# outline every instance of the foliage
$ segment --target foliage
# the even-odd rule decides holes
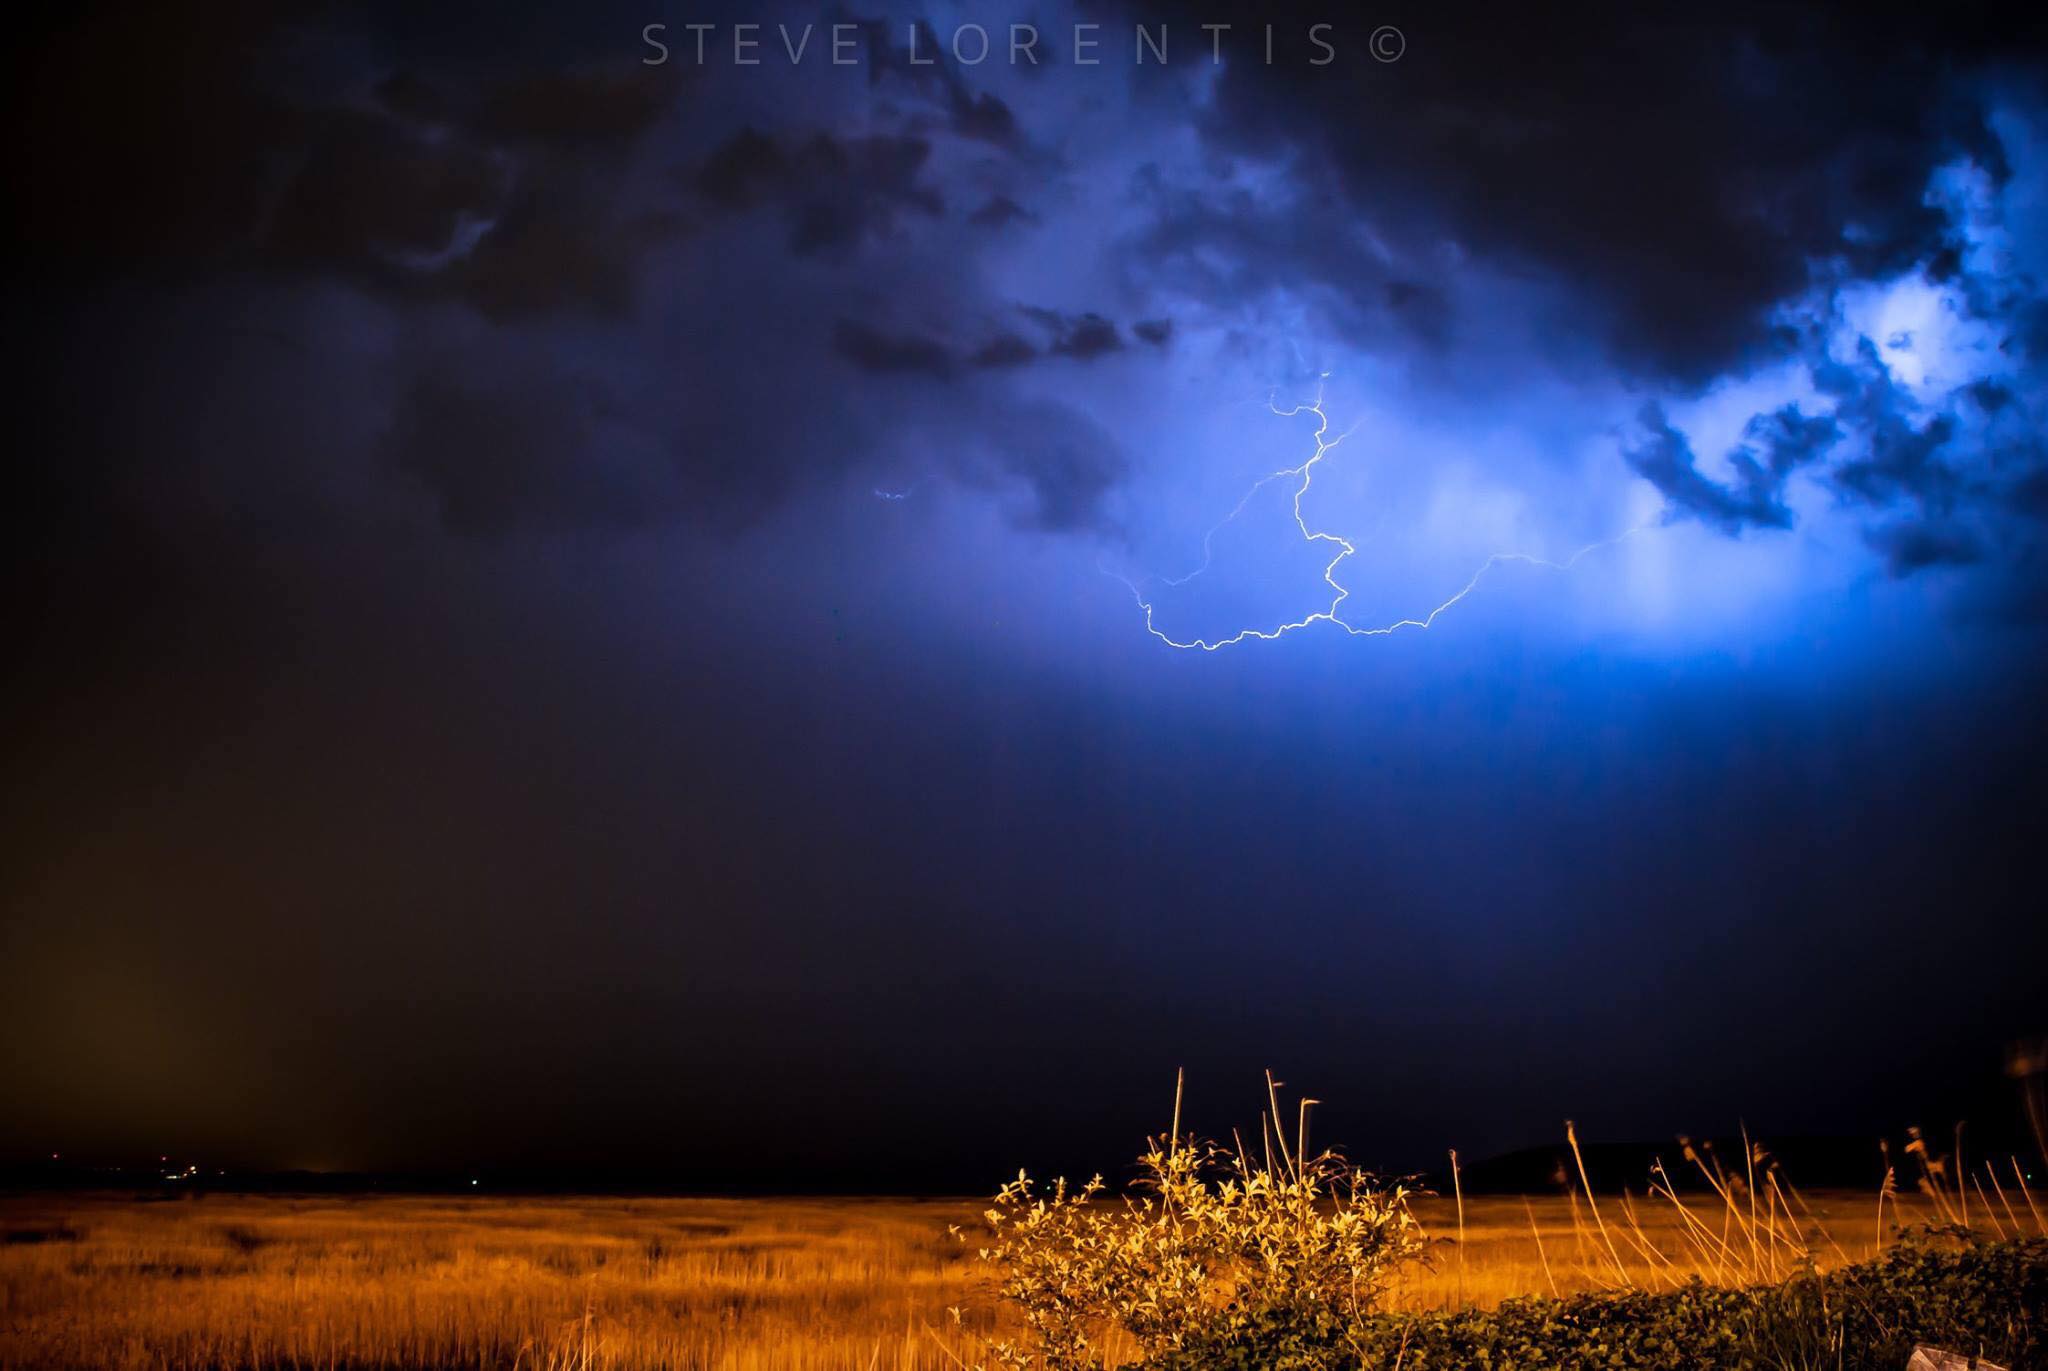
[[[1421,1236],[1401,1187],[1382,1188],[1334,1152],[1305,1156],[1306,1103],[1293,1147],[1276,1129],[1267,1136],[1264,1161],[1178,1136],[1178,1128],[1143,1153],[1137,1195],[1106,1202],[1100,1176],[1077,1188],[1058,1180],[1043,1190],[1022,1173],[1002,1189],[985,1217],[991,1235],[979,1256],[1000,1269],[1000,1290],[1022,1319],[1025,1341],[992,1340],[988,1350],[998,1366],[1046,1371],[1095,1371],[1109,1363],[1109,1345],[1123,1341],[1148,1356],[1191,1345],[1228,1346],[1271,1321],[1312,1324],[1358,1321],[1370,1309],[1392,1267],[1421,1250]]]
[[[1146,1362],[1147,1371],[1414,1371],[1477,1368],[1489,1371],[1627,1371],[1681,1367],[1712,1371],[1898,1371],[1918,1341],[1942,1345],[2022,1369],[2048,1366],[2048,1241],[1952,1242],[1928,1238],[1897,1247],[1876,1260],[1747,1289],[1728,1289],[1694,1281],[1674,1291],[1511,1299],[1494,1310],[1345,1319],[1334,1311],[1271,1310],[1241,1329],[1185,1343]]]

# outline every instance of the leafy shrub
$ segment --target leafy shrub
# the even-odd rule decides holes
[[[1178,1126],[1140,1157],[1139,1195],[1105,1202],[1101,1177],[1075,1189],[1060,1180],[1043,1190],[1022,1173],[1002,1190],[985,1216],[991,1235],[979,1256],[1000,1268],[1000,1292],[1021,1314],[1026,1342],[992,1341],[988,1349],[997,1366],[1045,1371],[1095,1371],[1105,1365],[1104,1341],[1121,1336],[1146,1356],[1190,1346],[1233,1347],[1269,1325],[1336,1326],[1365,1316],[1392,1267],[1421,1250],[1420,1233],[1400,1186],[1384,1189],[1333,1151],[1305,1157],[1306,1101],[1293,1146],[1274,1128],[1265,1141],[1265,1161],[1178,1136]]]
[[[1242,1327],[1187,1341],[1148,1360],[1147,1371],[1405,1371],[1565,1371],[1631,1371],[1682,1367],[1692,1371],[1899,1371],[1917,1341],[1943,1345],[2020,1369],[2048,1367],[2048,1239],[1996,1243],[1923,1241],[1900,1246],[1876,1260],[1766,1286],[1732,1290],[1694,1282],[1677,1291],[1508,1300],[1492,1311],[1345,1318],[1334,1309],[1268,1308]]]

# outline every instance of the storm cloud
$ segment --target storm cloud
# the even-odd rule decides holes
[[[1218,1072],[1282,1064],[1331,1097],[1402,1102],[1353,1117],[1399,1160],[1525,1139],[1612,1078],[1671,1082],[1614,1130],[1754,1114],[1861,1129],[1895,1083],[1946,1100],[1941,1052],[2032,1024],[2039,936],[2013,914],[2040,885],[2048,324],[2041,22],[1966,3],[1929,11],[1472,5],[1343,20],[1331,65],[1308,65],[1301,6],[1237,22],[1216,65],[1181,5],[1122,11],[1177,30],[1170,65],[1113,58],[1116,10],[1051,8],[1038,21],[1104,23],[1104,62],[961,65],[914,6],[788,15],[861,29],[858,67],[783,62],[645,65],[641,28],[754,12],[610,3],[533,9],[91,8],[34,18],[11,95],[20,450],[5,553],[20,666],[5,685],[11,764],[0,1052],[8,1147],[91,1131],[151,1150],[168,1135],[274,1162],[461,1161],[505,1146],[555,1161],[625,1144],[668,1161],[771,1167],[704,1119],[753,1110],[801,1164],[809,1109],[834,1113],[853,1169],[965,1159],[948,1181],[979,1186],[993,1139],[1142,1134],[1154,1110],[1083,1117],[1188,1058]],[[1149,634],[1134,584],[1169,613],[1255,634],[1227,652],[1178,654]],[[1900,1012],[1931,978],[1970,984],[1982,1011],[1929,1025]],[[1848,1067],[1764,1078],[1753,1069],[1789,1032]],[[901,1136],[906,1102],[976,1122],[972,1144]],[[1338,592],[1372,639],[1312,623]],[[1364,47],[1382,18],[1406,35],[1398,61]]]

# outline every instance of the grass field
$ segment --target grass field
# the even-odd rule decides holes
[[[946,1226],[973,1223],[978,1201],[811,1199],[767,1200],[243,1197],[217,1196],[166,1200],[79,1196],[0,1197],[0,1368],[501,1367],[752,1368],[941,1368],[972,1360],[974,1327],[988,1327],[989,1291]],[[1601,1215],[1617,1246],[1611,1254],[1583,1206],[1554,1195],[1528,1200],[1466,1197],[1461,1247],[1454,1202],[1424,1199],[1416,1209],[1432,1241],[1430,1264],[1407,1271],[1392,1296],[1401,1308],[1489,1305],[1513,1294],[1582,1290],[1616,1283],[1616,1255],[1633,1282],[1653,1286],[1703,1270],[1670,1205],[1632,1200],[1640,1232],[1628,1232],[1622,1196],[1601,1197]],[[1824,1264],[1869,1255],[1880,1237],[1874,1193],[1821,1192],[1803,1197],[1832,1239],[1808,1235]],[[1924,1201],[1906,1195],[1885,1225],[1934,1219]],[[967,1308],[967,1331],[954,1328],[949,1305]]]

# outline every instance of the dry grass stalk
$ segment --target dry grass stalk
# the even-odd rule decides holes
[[[1459,1272],[1458,1279],[1458,1299],[1460,1304],[1464,1304],[1464,1284],[1466,1233],[1461,1179],[1457,1151],[1451,1148],[1448,1153],[1454,1186],[1457,1216]]]
[[[1527,1216],[1532,1237],[1535,1243],[1538,1257],[1552,1298],[1559,1298],[1560,1294],[1544,1248],[1533,1208],[1526,1197],[1523,1197],[1523,1207]],[[1461,1302],[1462,1300],[1462,1271],[1461,1273]]]
[[[1610,1257],[1613,1262],[1624,1286],[1630,1283],[1627,1271],[1623,1265],[1602,1220],[1589,1181],[1573,1123],[1566,1120],[1566,1136],[1576,1162],[1582,1184],[1585,1186],[1588,1205]]]
[[[2009,1161],[2020,1189],[2036,1225],[2039,1236],[2048,1236],[2048,1224],[2044,1224],[2040,1210],[2036,1207],[2030,1190],[2027,1186],[2024,1174],[2015,1157],[2009,1157]]]

